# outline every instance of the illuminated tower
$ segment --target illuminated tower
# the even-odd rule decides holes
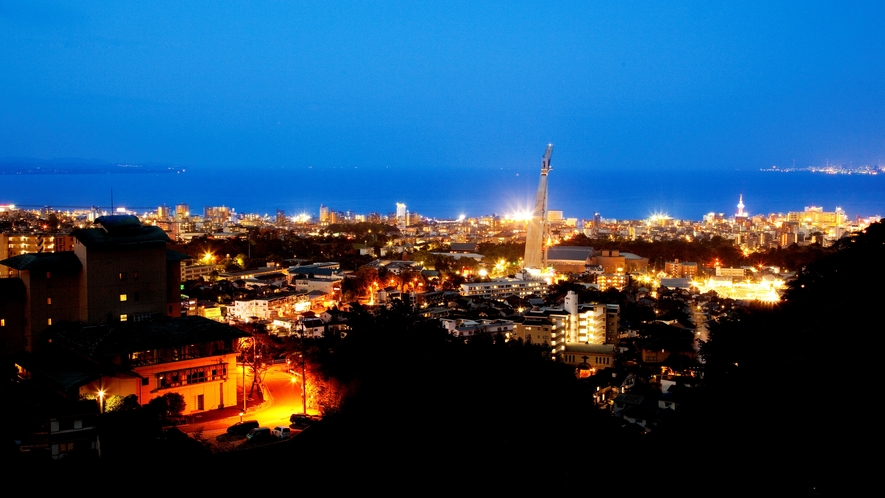
[[[739,198],[739,202],[737,205],[738,211],[736,215],[734,216],[737,218],[743,218],[747,217],[747,215],[744,211],[745,206],[742,201],[742,193]]]
[[[546,257],[545,238],[547,234],[547,195],[548,175],[551,170],[550,163],[553,145],[549,144],[542,159],[541,174],[533,214],[528,226],[524,262],[525,268],[543,268],[546,264]]]

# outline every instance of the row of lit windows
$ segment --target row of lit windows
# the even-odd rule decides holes
[[[223,380],[227,378],[227,364],[221,364],[219,365],[212,365],[161,373],[157,375],[158,381],[158,388],[162,389],[166,388],[179,387],[186,385],[197,384],[210,381]]]

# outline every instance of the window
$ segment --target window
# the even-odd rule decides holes
[[[126,302],[127,300],[127,294],[120,294],[119,300],[122,302]]]
[[[213,381],[225,380],[227,375],[226,365],[212,365],[208,366],[204,366],[161,373],[157,376],[159,389],[179,387],[186,385],[198,384]]]
[[[6,326],[5,325],[5,319],[0,319],[0,327]]]
[[[119,280],[121,281],[126,280],[126,272],[120,272],[119,275]]]
[[[47,279],[51,278],[51,272],[46,272],[46,277]]]
[[[123,322],[127,321],[128,319],[128,315],[126,314],[121,314],[120,317],[120,321]]]
[[[52,319],[50,318],[48,318],[47,323],[47,325],[52,325]]]
[[[47,297],[47,301],[46,303],[47,305],[51,305],[52,304],[51,299],[51,297]]]

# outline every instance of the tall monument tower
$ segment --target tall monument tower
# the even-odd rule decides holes
[[[541,174],[533,214],[528,226],[526,240],[526,246],[524,260],[524,267],[540,269],[546,266],[546,257],[545,238],[547,234],[547,201],[548,175],[551,170],[550,162],[554,145],[549,144],[542,159]]]

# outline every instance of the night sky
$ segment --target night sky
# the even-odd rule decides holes
[[[370,2],[172,1],[114,2],[0,1],[0,157],[72,158],[224,168],[288,166],[453,169],[537,165],[548,141],[555,143],[554,167],[686,170],[752,168],[830,163],[877,164],[885,157],[885,91],[885,9],[880,2],[479,2]]]

